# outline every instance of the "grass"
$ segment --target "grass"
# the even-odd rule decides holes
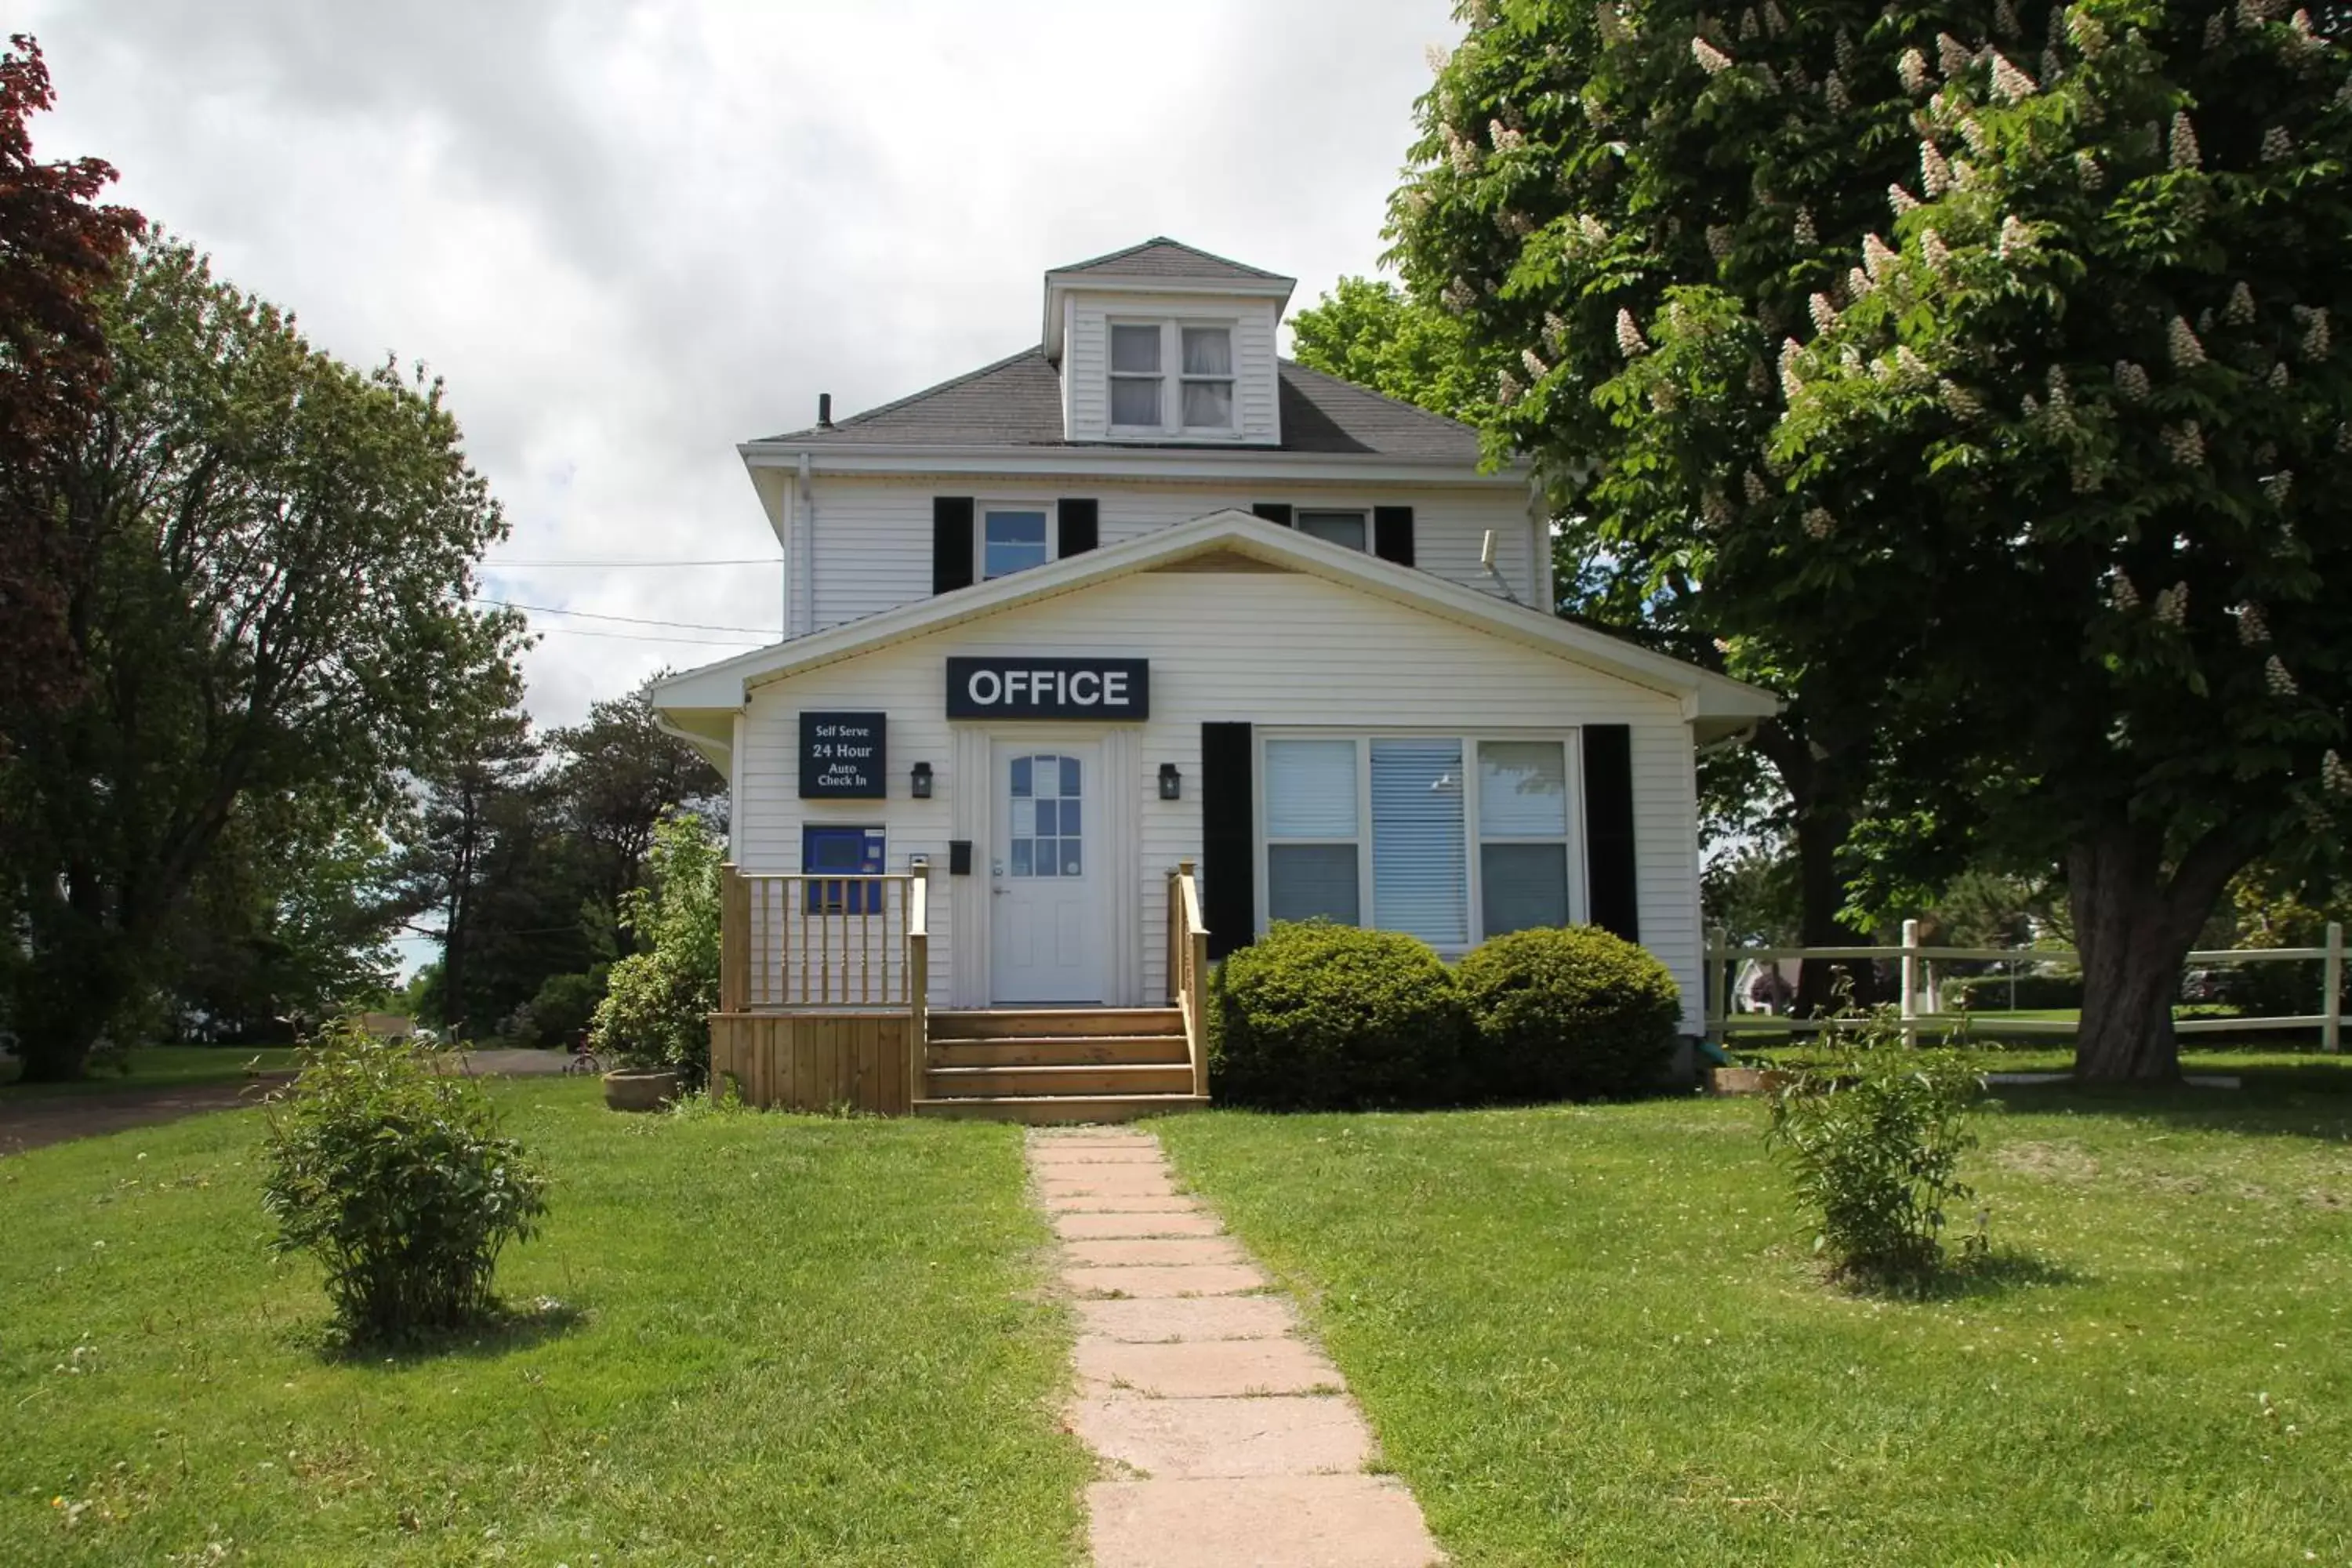
[[[19,1067],[13,1059],[0,1064],[0,1099],[28,1099],[110,1093],[127,1089],[160,1089],[242,1079],[249,1067],[261,1071],[290,1070],[296,1064],[294,1047],[158,1046],[131,1048],[124,1056],[125,1071],[115,1072],[98,1068],[90,1078],[74,1082],[19,1085],[13,1081]]]
[[[2352,1455],[2352,1097],[2286,1087],[2239,1094],[2091,1095],[2061,1089],[2010,1091],[1988,1111],[1968,1171],[1990,1215],[1994,1260],[1927,1302],[1856,1297],[1824,1285],[1760,1140],[1759,1102],[1686,1099],[1620,1106],[1428,1114],[1277,1117],[1215,1111],[1158,1124],[1181,1172],[1302,1299],[1441,1541],[1463,1565],[1592,1563],[2241,1563],[2352,1561],[2352,1514],[2343,1481]]]
[[[2242,1048],[2189,1048],[2180,1053],[2183,1074],[2235,1077],[2251,1102],[2263,1103],[2297,1095],[2352,1096],[2352,1053],[2325,1055],[2311,1051]],[[2033,1045],[1979,1043],[1973,1055],[1980,1070],[1989,1073],[2072,1073],[2074,1058],[2072,1045],[2043,1041]],[[1742,1044],[1734,1046],[1733,1055],[1769,1063],[1803,1060],[1820,1056],[1819,1049],[1810,1044],[1755,1049]]]
[[[500,1288],[514,1303],[555,1299],[510,1330],[428,1353],[341,1360],[321,1350],[324,1301],[307,1261],[270,1262],[257,1194],[257,1113],[222,1113],[0,1159],[0,1210],[10,1217],[0,1268],[0,1563],[49,1563],[687,1564],[758,1563],[1069,1564],[1076,1556],[1087,1458],[1050,1408],[1066,1376],[1067,1326],[1041,1293],[1044,1226],[1024,1204],[1018,1130],[961,1123],[855,1121],[749,1114],[621,1118],[602,1109],[593,1082],[536,1079],[490,1089],[555,1175],[548,1229],[501,1263]]]

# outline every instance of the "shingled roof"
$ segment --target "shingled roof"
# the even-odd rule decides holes
[[[1048,276],[1079,274],[1196,279],[1243,279],[1289,282],[1293,279],[1208,253],[1164,237],[1156,237],[1127,248],[1052,269]]]
[[[1129,448],[1162,443],[1069,441],[1065,439],[1059,374],[1040,346],[1026,350],[905,398],[841,419],[830,429],[809,428],[766,437],[766,442],[803,445],[812,449],[903,446],[1020,448],[1090,447]],[[1166,443],[1199,452],[1226,451],[1237,456],[1267,451],[1374,457],[1475,466],[1481,456],[1478,434],[1469,426],[1286,360],[1278,362],[1279,413],[1283,439],[1278,448]]]

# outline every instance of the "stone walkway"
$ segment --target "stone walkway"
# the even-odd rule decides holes
[[[1069,1425],[1099,1456],[1103,1478],[1088,1488],[1093,1561],[1100,1568],[1420,1568],[1442,1562],[1410,1492],[1395,1479],[1366,1473],[1374,1450],[1370,1435],[1337,1371],[1305,1336],[1292,1309],[1205,1205],[1177,1192],[1158,1140],[1140,1130],[1108,1128],[1033,1131],[1027,1150],[1036,1194],[1063,1243],[1061,1279],[1081,1321]]]

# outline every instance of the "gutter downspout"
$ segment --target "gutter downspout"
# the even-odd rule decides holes
[[[1529,472],[1528,513],[1530,526],[1533,575],[1537,606],[1546,615],[1558,615],[1547,489],[1538,471]]]
[[[796,532],[802,546],[798,588],[802,613],[788,622],[788,628],[796,624],[796,635],[807,635],[814,630],[815,598],[814,566],[816,557],[814,530],[816,516],[814,494],[812,457],[806,450],[799,453],[795,514]]]

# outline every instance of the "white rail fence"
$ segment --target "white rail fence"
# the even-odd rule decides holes
[[[1916,1044],[1922,1031],[1948,1028],[1969,1020],[2000,1034],[2074,1035],[2079,1025],[2067,1019],[1983,1018],[1980,1014],[1939,1011],[1935,1005],[1934,965],[1939,963],[1989,963],[2013,965],[2078,962],[2079,954],[2073,949],[1980,949],[1921,945],[1918,921],[1905,921],[1901,946],[1804,947],[1733,947],[1719,928],[1708,931],[1706,971],[1707,1030],[1717,1041],[1742,1033],[1811,1032],[1841,1026],[1835,1018],[1801,1018],[1775,1014],[1738,1015],[1730,1006],[1734,966],[1748,961],[1852,962],[1889,961],[1897,964],[1899,1011],[1907,1041]],[[2323,947],[2195,951],[2187,955],[2189,965],[2316,961],[2322,964],[2319,1012],[2300,1015],[2176,1018],[2174,1029],[2179,1035],[2317,1029],[2325,1053],[2340,1050],[2343,1020],[2342,988],[2346,952],[2342,925],[2330,922]]]

